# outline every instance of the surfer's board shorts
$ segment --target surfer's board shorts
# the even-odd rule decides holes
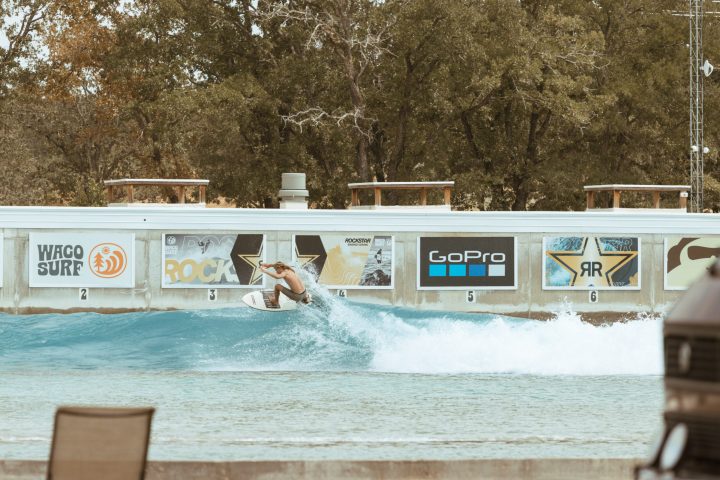
[[[281,292],[292,300],[297,302],[304,301],[305,303],[309,303],[309,296],[306,290],[300,293],[296,293],[287,287],[281,284]]]

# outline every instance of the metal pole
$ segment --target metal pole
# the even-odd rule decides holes
[[[703,10],[704,0],[689,0],[690,6],[689,24],[690,28],[690,169],[691,185],[690,212],[702,212],[703,206],[703,158],[704,154],[703,129],[703,65],[702,40]]]

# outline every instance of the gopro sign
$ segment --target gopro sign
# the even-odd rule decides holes
[[[429,260],[431,263],[429,267],[429,276],[505,276],[505,270],[506,254],[497,252],[490,253],[473,250],[461,252],[454,252],[443,256],[438,250],[434,250],[429,253]]]
[[[515,259],[516,237],[420,237],[418,241],[418,289],[516,289]]]

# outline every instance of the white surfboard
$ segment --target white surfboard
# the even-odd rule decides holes
[[[282,294],[280,295],[279,306],[273,306],[270,301],[271,298],[274,298],[275,292],[271,290],[262,291],[258,290],[247,294],[241,299],[250,307],[263,311],[273,312],[293,310],[297,308],[297,303],[286,296]]]

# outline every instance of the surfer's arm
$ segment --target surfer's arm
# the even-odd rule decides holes
[[[266,269],[264,266],[261,266],[260,269],[262,272],[276,279],[281,279],[285,277],[285,271],[281,274],[276,273]]]

